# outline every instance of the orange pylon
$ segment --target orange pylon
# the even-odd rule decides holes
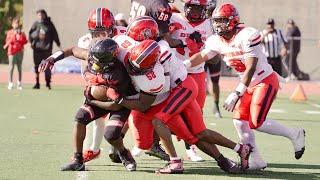
[[[307,99],[306,95],[303,88],[301,84],[298,84],[295,89],[293,93],[290,98],[290,100],[297,101],[306,101]]]

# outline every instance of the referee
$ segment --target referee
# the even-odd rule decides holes
[[[267,57],[269,63],[272,67],[274,71],[275,71],[280,75],[282,75],[282,64],[281,57],[285,56],[287,52],[286,47],[287,41],[281,30],[275,28],[275,24],[274,19],[270,18],[269,18],[267,22],[267,24],[266,29],[263,30],[261,34],[261,38],[263,46],[264,53],[268,56]]]

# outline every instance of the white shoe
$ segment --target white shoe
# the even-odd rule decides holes
[[[132,156],[137,157],[138,157],[142,154],[141,153],[143,150],[135,146],[134,146],[131,151]]]
[[[13,88],[13,83],[11,82],[9,82],[8,86],[8,90],[12,90]]]
[[[17,88],[18,90],[22,90],[22,86],[21,82],[17,82]]]
[[[204,161],[201,157],[196,154],[195,147],[193,146],[191,146],[189,150],[186,150],[187,155],[190,160],[194,162],[199,162]]]
[[[216,118],[222,118],[222,116],[220,112],[217,112],[214,114]]]
[[[253,159],[251,156],[249,162],[249,166],[248,170],[262,170],[266,168],[267,167],[267,163],[261,159]]]
[[[305,149],[305,130],[303,129],[298,129],[297,135],[293,141],[292,142],[294,147],[295,153],[295,157],[296,159],[300,159],[304,153]]]

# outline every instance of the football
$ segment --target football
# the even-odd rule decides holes
[[[98,86],[93,85],[92,87],[91,85],[91,92],[90,92],[93,98],[100,101],[108,101],[110,100],[106,95],[107,86],[101,85],[96,85]]]

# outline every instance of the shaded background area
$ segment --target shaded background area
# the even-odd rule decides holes
[[[239,10],[242,21],[247,25],[255,27],[261,31],[264,27],[267,19],[270,17],[275,18],[276,28],[281,28],[284,32],[286,31],[285,26],[288,18],[294,19],[302,32],[302,44],[301,52],[298,57],[298,62],[302,70],[310,74],[312,80],[320,80],[320,63],[319,59],[320,53],[320,49],[317,45],[320,38],[320,24],[318,23],[320,14],[320,0],[310,0],[306,1],[294,0],[271,0],[267,1],[247,0],[218,0],[219,4],[226,2],[234,3]],[[27,32],[36,18],[36,10],[41,8],[46,9],[53,22],[58,30],[61,42],[63,48],[69,46],[76,45],[78,38],[87,32],[86,23],[88,15],[91,9],[101,6],[109,8],[114,14],[121,12],[125,14],[128,17],[130,10],[130,0],[119,0],[115,1],[107,0],[92,0],[88,1],[66,0],[23,0],[23,17],[24,31]],[[25,70],[31,71],[32,62],[31,49],[29,45],[27,45],[25,51],[24,64]],[[176,0],[176,3],[180,10],[183,10],[181,0]],[[1,0],[1,4],[5,1]],[[9,1],[13,0],[5,0]]]

